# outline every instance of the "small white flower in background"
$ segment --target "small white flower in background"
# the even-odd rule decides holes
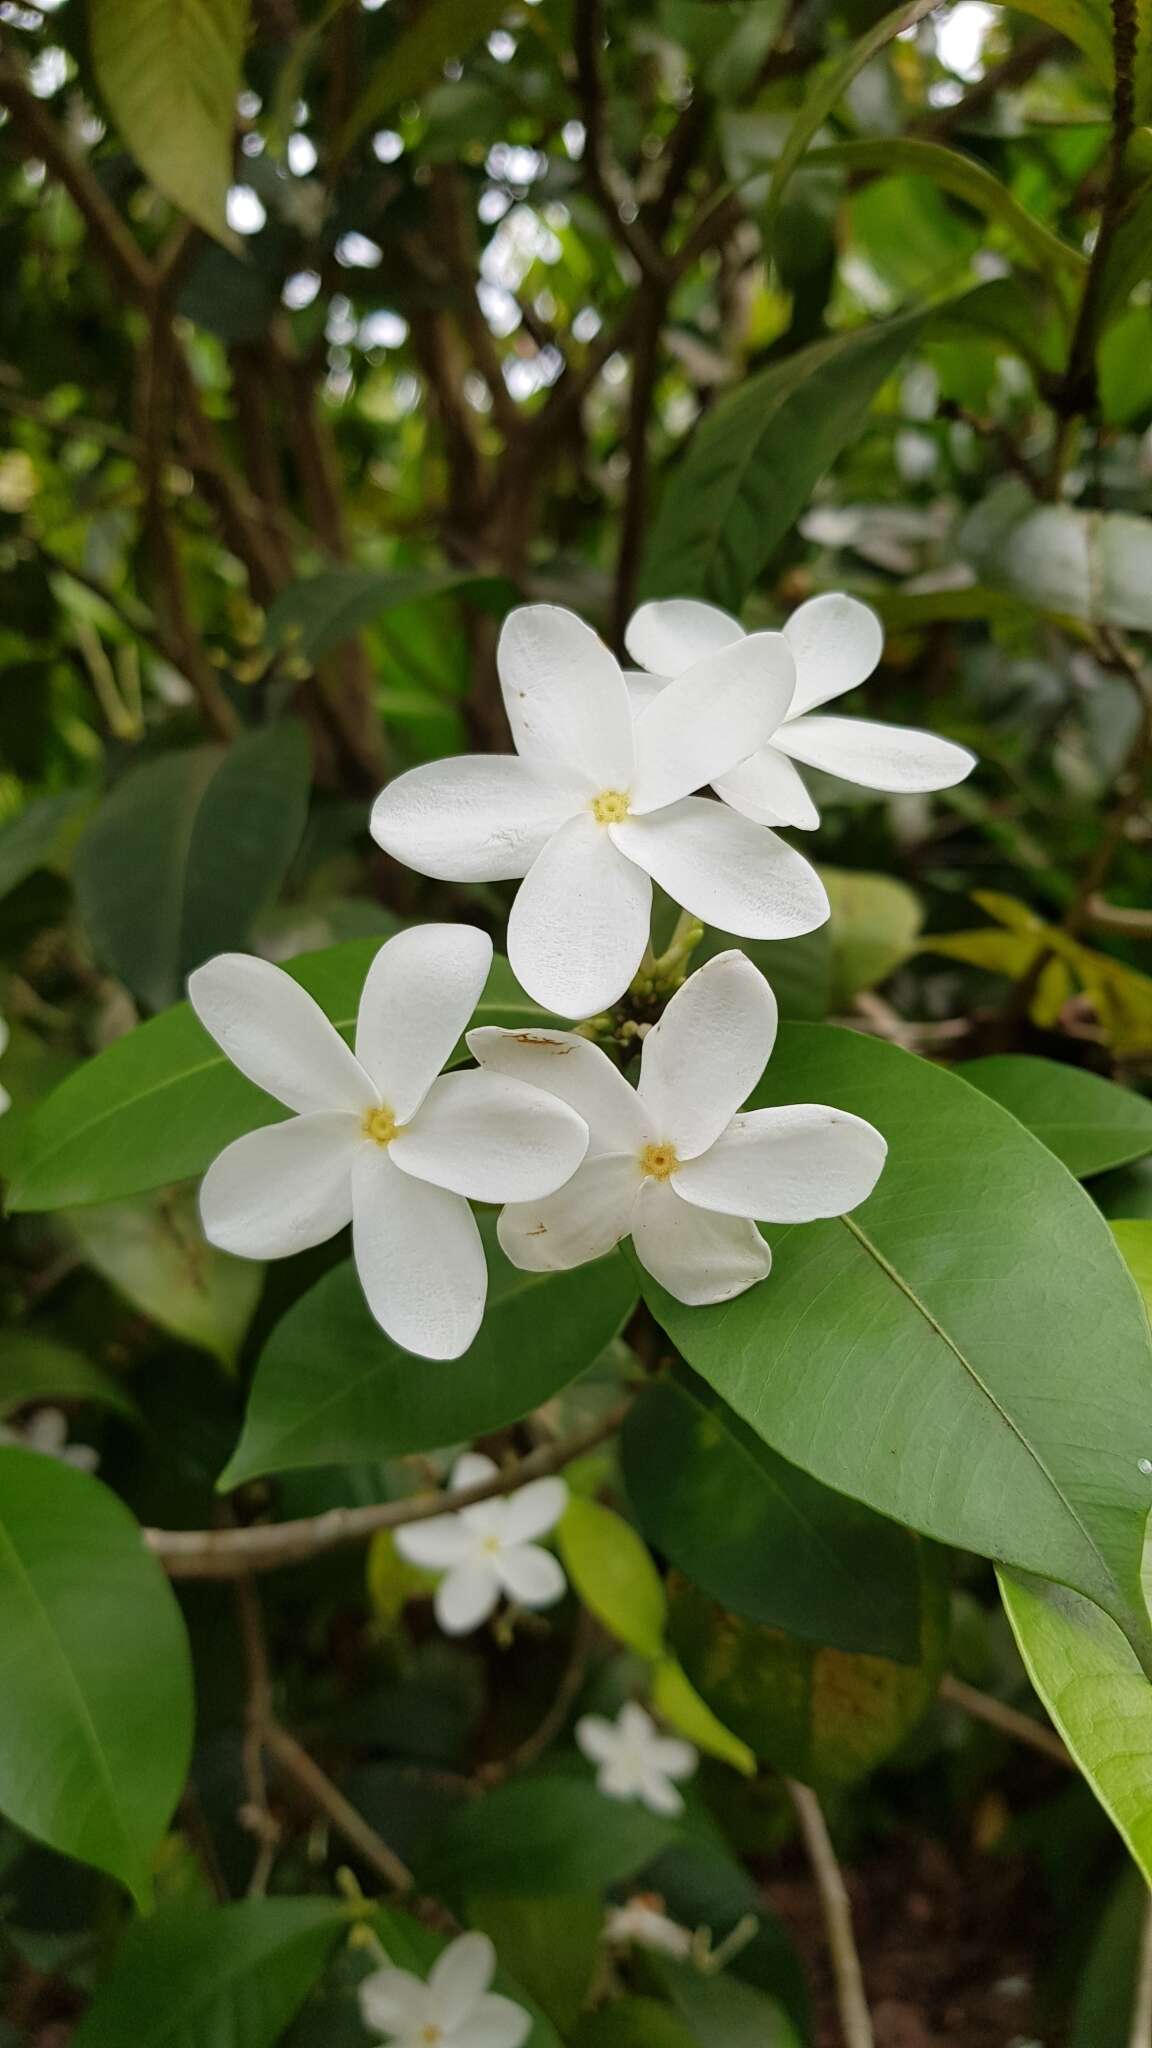
[[[577,1109],[591,1132],[586,1160],[562,1189],[549,1197],[504,1208],[497,1230],[508,1259],[525,1271],[563,1270],[599,1257],[630,1234],[641,1265],[675,1298],[692,1306],[729,1300],[767,1276],[771,1252],[753,1222],[801,1223],[844,1214],[871,1194],[886,1160],[886,1141],[868,1122],[834,1107],[806,1104],[737,1113],[760,1078],[775,1041],[778,1008],[767,981],[742,952],[720,953],[687,979],[643,1041],[639,1086],[634,1090],[602,1050],[575,1033],[478,1028],[467,1043],[482,1066],[550,1090]]]
[[[682,1812],[684,1801],[674,1781],[688,1779],[695,1771],[698,1759],[696,1748],[684,1740],[662,1736],[646,1711],[635,1702],[627,1702],[614,1722],[590,1714],[576,1723],[575,1736],[580,1749],[597,1767],[597,1787],[607,1796],[624,1801],[639,1801],[658,1814],[672,1816]]]
[[[187,985],[192,1008],[235,1066],[297,1115],[242,1136],[220,1153],[201,1184],[201,1216],[208,1241],[239,1256],[262,1260],[290,1255],[323,1242],[352,1221],[354,1261],[370,1310],[390,1338],[414,1353],[433,1358],[459,1357],[474,1339],[482,1318],[488,1281],[483,1247],[467,1198],[490,1202],[536,1198],[562,1184],[583,1157],[588,1135],[579,1115],[522,1082],[475,1072],[439,1073],[474,1011],[489,971],[493,947],[485,934],[470,926],[431,924],[400,932],[377,952],[361,992],[354,1054],[312,998],[284,971],[252,955],[222,954],[194,971]]]
[[[745,818],[763,824],[814,829],[821,821],[795,763],[819,769],[866,788],[891,793],[927,792],[954,786],[971,773],[976,758],[962,746],[920,730],[864,720],[810,715],[814,710],[865,681],[878,664],[883,648],[883,627],[873,610],[847,595],[827,593],[800,605],[782,629],[795,660],[797,681],[791,704],[770,741],[730,770],[710,778],[718,795]],[[669,686],[658,679],[703,674],[709,660],[746,641],[743,627],[725,611],[691,599],[647,603],[633,615],[624,638],[629,652],[648,674],[630,680],[640,716]]]
[[[365,2027],[383,2036],[392,2048],[521,2048],[532,2029],[532,2016],[514,2001],[488,1990],[495,1968],[495,1950],[486,1936],[469,1932],[456,1938],[435,1960],[426,1982],[407,1970],[386,1966],[375,1971],[359,1984],[359,2007]]]
[[[0,1015],[0,1056],[2,1056],[7,1047],[10,1034],[6,1020]],[[0,1083],[0,1116],[11,1107],[11,1098],[6,1089]]]
[[[434,1605],[437,1621],[447,1634],[465,1634],[479,1627],[491,1615],[503,1594],[524,1608],[546,1608],[563,1597],[567,1581],[558,1560],[536,1542],[557,1524],[567,1504],[568,1490],[563,1479],[548,1477],[532,1482],[507,1497],[499,1497],[397,1529],[395,1546],[410,1563],[445,1574],[436,1591]],[[499,1467],[483,1454],[467,1453],[455,1463],[450,1487],[457,1492],[497,1477]]]
[[[465,883],[523,878],[508,921],[508,956],[522,987],[543,1006],[573,1018],[589,1017],[622,997],[642,962],[649,935],[652,880],[701,920],[744,937],[781,940],[813,930],[828,918],[828,900],[813,867],[775,834],[692,792],[724,775],[762,746],[788,711],[796,679],[791,649],[781,633],[758,634],[708,651],[633,722],[626,678],[612,655],[589,627],[563,608],[539,605],[512,612],[501,633],[497,659],[516,755],[466,757],[418,766],[387,786],[373,807],[372,834],[388,853],[426,875]]]
[[[99,1465],[99,1453],[91,1446],[68,1443],[69,1423],[63,1412],[54,1407],[45,1407],[35,1411],[21,1423],[0,1426],[0,1445],[15,1446],[65,1462],[80,1470],[94,1474]]]
[[[637,1894],[627,1900],[624,1905],[610,1909],[605,1920],[604,1937],[612,1946],[635,1946],[681,1959],[690,1957],[694,1946],[693,1934],[663,1913],[663,1900],[656,1894]]]

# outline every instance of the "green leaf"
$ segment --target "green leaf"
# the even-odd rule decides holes
[[[92,1402],[132,1416],[136,1413],[135,1404],[124,1390],[80,1353],[62,1343],[17,1329],[0,1334],[0,1418],[23,1405],[48,1401],[68,1400]]]
[[[268,1472],[397,1456],[470,1441],[529,1413],[588,1367],[617,1333],[636,1301],[636,1282],[620,1253],[568,1273],[531,1274],[513,1268],[498,1247],[494,1214],[480,1219],[490,1274],[488,1304],[480,1332],[466,1354],[442,1370],[430,1370],[388,1339],[371,1316],[351,1262],[335,1269],[297,1301],[274,1330],[258,1362],[242,1440],[219,1484],[226,1489]]]
[[[303,727],[287,722],[242,738],[229,749],[205,747],[173,753],[129,772],[99,809],[76,847],[74,881],[80,913],[98,955],[149,1008],[158,1009],[178,998],[188,973],[215,952],[244,947],[256,916],[275,899],[305,826],[311,762]]]
[[[77,825],[80,817],[92,802],[90,792],[80,789],[42,798],[30,804],[0,830],[0,898],[7,895],[38,868],[55,866]]]
[[[276,598],[267,615],[266,636],[270,646],[288,645],[306,661],[313,663],[389,610],[432,598],[465,593],[486,601],[515,602],[513,587],[506,580],[450,570],[415,570],[400,573],[339,567],[291,584]]]
[[[319,1977],[340,1934],[350,1925],[347,1905],[327,1898],[257,1898],[222,1906],[172,1909],[131,1928],[74,2037],[74,2048],[192,2048],[274,2048]]]
[[[832,979],[831,1004],[834,1009],[847,1010],[856,995],[878,985],[915,950],[922,922],[922,908],[914,892],[898,880],[883,874],[821,867],[820,874],[828,893],[831,907]]]
[[[1130,1163],[1152,1151],[1152,1102],[1083,1069],[1028,1055],[999,1055],[966,1062],[960,1070],[963,1078],[1009,1110],[1081,1179]]]
[[[469,1906],[468,1924],[489,1935],[509,1973],[565,2036],[577,2025],[599,1962],[604,1909],[596,1893],[584,1892],[540,1897],[479,1899]]]
[[[184,1341],[208,1351],[227,1367],[233,1366],[262,1290],[265,1268],[258,1262],[233,1257],[207,1244],[200,1227],[194,1191],[183,1185],[150,1198],[72,1210],[65,1218],[85,1260],[150,1319]]]
[[[117,1876],[144,1907],[150,1894],[150,1861],[182,1790],[190,1755],[192,1727],[191,1663],[181,1615],[163,1571],[144,1547],[136,1521],[102,1484],[66,1464],[16,1448],[0,1448],[0,1766],[0,1808],[17,1826],[54,1849]]]
[[[184,1002],[142,1026],[78,1068],[34,1113],[26,1130],[19,1169],[7,1196],[10,1209],[44,1210],[109,1201],[200,1175],[224,1146],[248,1130],[283,1119],[286,1112],[234,1069]],[[381,942],[376,937],[343,943],[293,960],[284,969],[309,992],[346,1037],[351,1039],[364,978]],[[521,994],[505,961],[497,958],[473,1022],[530,1025],[555,1021]]]
[[[928,1535],[1076,1586],[1112,1613],[1152,1663],[1139,1571],[1147,1493],[1131,1452],[1147,1433],[1147,1384],[1152,1351],[1141,1303],[1098,1211],[1057,1160],[997,1104],[953,1075],[895,1047],[829,1026],[787,1024],[753,1105],[824,1100],[873,1121],[889,1140],[889,1158],[875,1194],[850,1217],[770,1231],[776,1270],[761,1286],[718,1308],[686,1309],[645,1278],[644,1295],[685,1358],[775,1450],[831,1486]]]
[[[734,1615],[685,1582],[674,1585],[671,1606],[671,1636],[689,1677],[707,1702],[759,1755],[784,1772],[824,1790],[846,1785],[867,1774],[896,1750],[926,1712],[938,1690],[946,1650],[949,1588],[945,1556],[931,1545],[918,1545],[920,1643],[915,1665],[821,1647]]]
[[[921,311],[819,342],[754,375],[708,411],[668,484],[649,546],[642,579],[644,597],[695,596],[737,612],[752,585],[804,507],[817,481],[859,432],[873,397],[914,343],[928,316]]]
[[[575,2048],[697,2048],[696,2037],[668,2005],[650,1997],[629,1997],[601,2007],[595,2012],[586,2016],[574,2038]]]
[[[1152,1885],[1152,1688],[1128,1642],[1114,1622],[1082,1595],[1027,1574],[1004,1570],[998,1573],[1002,1599],[1032,1684],[1096,1796],[1122,1836],[1148,1883]],[[1152,1432],[1147,1429],[1131,1443],[1132,1470],[1141,1442],[1152,1446]]]
[[[850,172],[874,172],[882,176],[901,174],[926,177],[1005,229],[1045,274],[1060,272],[1072,281],[1082,279],[1087,268],[1083,253],[1064,242],[1032,214],[1012,194],[978,159],[939,143],[908,136],[889,135],[843,142],[809,153],[806,168],[839,164]]]
[[[1110,15],[1104,0],[1019,0],[1019,10],[1037,19],[1067,38],[1088,58],[1092,69],[1101,81],[1111,86],[1114,72]]]
[[[1113,1236],[1142,1296],[1150,1317],[1152,1317],[1152,1220],[1119,1220],[1111,1225]]]
[[[651,1683],[651,1703],[661,1719],[701,1750],[728,1763],[748,1778],[756,1775],[756,1759],[749,1746],[727,1729],[697,1693],[676,1658],[665,1656],[653,1667]]]
[[[801,2048],[800,2038],[780,2004],[755,1987],[728,1973],[704,1973],[691,1964],[659,1956],[651,1958],[651,1971],[688,2027],[697,2048]]]
[[[649,1386],[629,1414],[622,1435],[622,1470],[631,1504],[649,1541],[700,1588],[738,1614],[846,1651],[869,1651],[912,1663],[919,1655],[919,1571],[916,1540],[908,1531],[823,1486],[773,1452],[700,1378],[683,1372]]]
[[[1109,1173],[1094,1181],[1089,1191],[1103,1214],[1111,1219],[1152,1219],[1152,1160],[1143,1160],[1131,1166]]]
[[[569,1578],[585,1606],[619,1640],[647,1659],[658,1659],[663,1655],[666,1606],[663,1583],[646,1547],[631,1525],[616,1513],[593,1500],[572,1496],[557,1531],[561,1555]]]
[[[212,236],[228,241],[224,206],[232,177],[233,131],[247,29],[248,0],[182,0],[174,8],[168,0],[90,0],[88,19],[92,59],[99,88],[119,133],[156,189]]]
[[[385,114],[434,85],[448,60],[467,57],[475,43],[502,20],[508,0],[425,0],[413,19],[400,31],[381,63],[377,66],[335,140],[334,155],[339,160],[369,127],[380,122]]]
[[[1139,1871],[1129,1863],[1100,1915],[1087,1957],[1079,1974],[1067,2048],[1131,2048],[1131,2029],[1143,1938],[1148,1912],[1148,1891]]]
[[[695,968],[718,953],[734,947],[745,952],[769,979],[777,1000],[780,1016],[802,1021],[820,1021],[826,1016],[829,1004],[832,946],[830,925],[826,923],[813,932],[783,941],[747,940],[708,926],[691,962]]]
[[[515,1779],[453,1813],[430,1840],[417,1872],[423,1888],[458,1901],[477,1895],[546,1897],[592,1888],[603,1890],[627,1879],[683,1833],[684,1823],[659,1817],[640,1804],[603,1797],[589,1778],[542,1776]]]

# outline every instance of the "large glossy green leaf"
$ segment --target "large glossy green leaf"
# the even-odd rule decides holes
[[[225,202],[232,175],[233,130],[247,28],[247,0],[135,0],[91,0],[87,19],[97,82],[117,130],[156,189],[210,234],[226,239]]]
[[[822,1647],[732,1614],[685,1580],[674,1583],[671,1611],[671,1636],[689,1677],[705,1700],[760,1756],[788,1774],[827,1790],[863,1777],[897,1749],[930,1706],[938,1689],[946,1651],[949,1589],[945,1553],[921,1542],[918,1546],[918,1654],[914,1664]]]
[[[668,484],[645,559],[642,581],[645,597],[695,596],[738,611],[752,584],[805,505],[817,480],[859,431],[873,397],[916,340],[927,315],[918,312],[817,343],[752,376],[707,413]]]
[[[690,1963],[655,1957],[649,1967],[686,2025],[697,2048],[801,2048],[800,2038],[787,2014],[774,1998],[727,1972],[704,1973]]]
[[[619,1253],[569,1273],[531,1274],[512,1268],[497,1246],[494,1215],[481,1219],[490,1276],[488,1304],[480,1332],[464,1357],[443,1365],[415,1359],[388,1339],[369,1313],[351,1262],[332,1271],[297,1302],[274,1330],[259,1359],[242,1440],[220,1484],[230,1488],[257,1474],[412,1453],[472,1440],[533,1410],[591,1364],[618,1331],[635,1301],[637,1288],[627,1263]]]
[[[126,1202],[75,1209],[66,1218],[84,1260],[150,1319],[186,1342],[202,1348],[230,1367],[235,1361],[261,1292],[265,1269],[259,1262],[234,1257],[207,1244],[200,1227],[194,1191],[183,1185],[149,1197]]]
[[[1110,1618],[1080,1594],[1029,1575],[1000,1570],[1001,1595],[1029,1676],[1058,1730],[1148,1881],[1152,1885],[1152,1687],[1123,1634]],[[1152,1430],[1132,1443],[1132,1466],[1137,1471],[1137,1452],[1142,1441],[1152,1450]],[[1152,1484],[1144,1477],[1145,1490],[1152,1499]]]
[[[435,83],[448,61],[465,57],[476,42],[502,19],[508,0],[426,0],[401,31],[365,85],[335,141],[335,154],[342,157],[371,125],[379,122],[390,111]]]
[[[151,1858],[180,1795],[189,1761],[192,1726],[191,1670],[183,1621],[162,1570],[144,1547],[137,1525],[122,1504],[98,1481],[61,1462],[17,1448],[0,1448],[0,1810],[35,1839],[121,1879],[143,1905],[149,1897]]]
[[[25,1135],[20,1167],[8,1196],[10,1208],[43,1210],[115,1200],[201,1174],[223,1146],[246,1131],[283,1118],[285,1112],[232,1067],[185,1002],[114,1043],[75,1072],[34,1112]],[[352,1036],[363,980],[381,941],[372,939],[349,941],[288,963],[286,969],[316,1000],[347,1038]],[[520,993],[505,960],[496,960],[474,1021],[502,1025],[545,1022],[545,1014]]]
[[[243,738],[230,748],[202,747],[168,754],[128,773],[98,810],[76,848],[73,876],[80,913],[98,956],[149,1008],[158,1009],[178,999],[188,973],[215,952],[245,947],[256,916],[275,898],[304,829],[310,778],[309,746],[301,726],[288,722]]]
[[[1139,1568],[1148,1493],[1131,1451],[1146,1436],[1152,1352],[1142,1304],[1099,1212],[1058,1161],[1006,1111],[959,1078],[889,1045],[827,1025],[786,1025],[754,1104],[827,1101],[871,1120],[889,1140],[889,1159],[875,1194],[849,1218],[770,1231],[776,1270],[757,1288],[718,1308],[687,1310],[646,1279],[644,1295],[687,1360],[771,1446],[820,1480],[925,1533],[1075,1586],[1111,1611],[1152,1665]]]
[[[288,586],[269,608],[266,635],[272,646],[286,641],[305,661],[313,662],[390,610],[424,600],[464,592],[488,600],[515,601],[514,588],[504,580],[443,569],[390,572],[337,567]]]
[[[964,1079],[1007,1108],[1080,1178],[1126,1165],[1152,1152],[1152,1102],[1085,1070],[1029,1055],[995,1055],[968,1062],[960,1070]]]
[[[685,1823],[659,1817],[637,1801],[624,1802],[601,1795],[588,1777],[540,1776],[516,1779],[453,1813],[430,1840],[417,1872],[422,1885],[457,1902],[471,1895],[544,1896],[593,1888],[601,1890],[627,1879],[683,1833]]]
[[[120,1386],[73,1347],[25,1331],[13,1330],[0,1334],[0,1417],[27,1404],[64,1400],[87,1401],[134,1415],[136,1406]]]
[[[250,1899],[225,1906],[170,1909],[130,1930],[74,2038],[75,2048],[196,2048],[274,2048],[318,1978],[341,1932],[350,1926],[347,1905],[329,1898]]]
[[[600,1963],[603,1922],[602,1902],[593,1891],[542,1897],[477,1899],[468,1909],[468,1924],[488,1934],[512,1976],[566,2035],[575,2027]]]
[[[918,1545],[909,1531],[823,1486],[776,1454],[701,1379],[682,1370],[648,1388],[627,1417],[622,1438],[622,1469],[631,1503],[648,1540],[699,1587],[737,1614],[843,1650],[868,1651],[909,1662],[917,1660],[920,1638]]]

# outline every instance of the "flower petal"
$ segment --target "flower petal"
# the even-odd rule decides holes
[[[558,1560],[547,1550],[533,1544],[525,1544],[502,1552],[494,1560],[496,1572],[506,1594],[523,1607],[538,1609],[553,1605],[562,1598],[567,1588],[567,1580]]]
[[[633,1220],[632,1241],[641,1264],[674,1298],[688,1305],[704,1305],[732,1299],[763,1279],[771,1269],[771,1251],[752,1222],[744,1218],[711,1215],[683,1200],[668,1183],[647,1182]]]
[[[531,1542],[550,1531],[563,1516],[569,1497],[569,1490],[563,1478],[547,1477],[532,1482],[511,1495],[506,1502],[505,1529],[506,1540],[516,1545]]]
[[[432,922],[401,931],[382,945],[369,968],[359,1003],[355,1054],[399,1122],[406,1122],[418,1108],[470,1020],[489,973],[493,950],[490,938],[476,927]]]
[[[458,1937],[440,1954],[429,1973],[428,1986],[432,1996],[432,2016],[442,2026],[450,2028],[459,2025],[487,1989],[496,1968],[495,1950],[490,1939],[482,1933],[470,1932]]]
[[[339,1113],[301,1116],[245,1134],[227,1147],[208,1169],[200,1188],[200,1213],[205,1236],[216,1247],[248,1259],[286,1257],[324,1242],[349,1223],[352,1213],[352,1175],[355,1160],[366,1146],[358,1117]]]
[[[795,668],[790,648],[782,633],[764,633],[743,637],[697,664],[667,685],[635,724],[636,772],[631,805],[641,815],[671,804],[736,766],[768,741],[786,715],[795,688]]]
[[[478,881],[514,879],[524,875],[551,834],[586,798],[556,763],[554,774],[543,780],[515,755],[462,756],[425,764],[394,779],[377,797],[370,819],[371,834],[386,853],[420,873],[440,879]]]
[[[796,658],[797,684],[792,710],[794,717],[846,692],[865,680],[876,668],[883,650],[883,627],[875,612],[858,600],[839,593],[828,593],[805,602],[791,615],[783,629]]]
[[[235,1066],[256,1085],[292,1109],[303,1113],[344,1110],[355,1114],[377,1105],[372,1083],[319,1005],[282,969],[252,955],[220,954],[192,972],[188,981],[188,998],[198,1018]]]
[[[508,957],[514,973],[525,991],[544,1007],[575,1019],[591,1016],[620,999],[639,967],[648,940],[652,889],[647,875],[613,844],[614,828],[602,828],[588,811],[561,827],[541,853],[517,893],[508,923]]]
[[[459,2037],[458,2044],[450,2042],[447,2048],[522,2048],[532,2030],[532,2017],[523,2007],[498,1994],[487,1994],[478,2000],[468,2017],[467,2034]]]
[[[792,720],[776,735],[776,744],[791,757],[867,788],[896,793],[924,792],[951,787],[964,780],[976,764],[976,757],[960,745],[921,730],[862,720],[816,716]]]
[[[468,1048],[486,1071],[503,1073],[541,1089],[569,1104],[586,1122],[590,1134],[589,1157],[605,1151],[641,1150],[652,1134],[639,1097],[602,1048],[574,1033],[533,1029],[517,1031],[493,1027],[479,1027],[467,1034]]]
[[[759,1080],[775,1042],[778,1014],[776,1000],[767,980],[742,952],[731,950],[714,957],[687,979],[644,1040],[638,1094],[659,1137],[671,1141],[682,1161],[690,1161],[715,1143]]]
[[[581,1751],[589,1760],[599,1764],[609,1761],[615,1754],[618,1744],[618,1737],[615,1725],[605,1717],[590,1714],[582,1717],[576,1722],[574,1732],[577,1744]]]
[[[441,1581],[434,1596],[434,1612],[440,1628],[447,1634],[467,1634],[481,1626],[497,1606],[500,1596],[499,1582],[491,1562],[474,1560],[456,1567]]]
[[[628,693],[631,711],[634,719],[638,718],[665,688],[667,679],[641,670],[624,670],[623,674]]]
[[[684,1810],[684,1799],[675,1786],[655,1767],[650,1765],[643,1771],[639,1791],[639,1799],[651,1811],[661,1816],[676,1817]]]
[[[712,784],[717,795],[740,814],[759,824],[788,826],[806,830],[816,829],[820,821],[819,813],[794,765],[776,744],[768,744]]]
[[[496,1478],[500,1469],[493,1459],[482,1453],[470,1451],[462,1454],[454,1464],[449,1483],[451,1490],[461,1491]]]
[[[674,599],[644,603],[633,615],[625,631],[624,643],[629,655],[645,669],[660,677],[674,677],[743,636],[743,629],[735,619],[719,608],[693,599]]]
[[[754,824],[721,804],[699,798],[687,798],[657,814],[631,818],[608,829],[619,848],[657,881],[677,903],[718,929],[746,937],[781,939],[809,932],[828,920],[829,906],[825,890],[812,865],[765,826]]]
[[[358,1274],[371,1313],[394,1342],[422,1357],[445,1359],[460,1356],[472,1342],[482,1321],[487,1289],[487,1273],[482,1244],[472,1211],[461,1197],[400,1172],[383,1147],[369,1143],[362,1145],[353,1167],[353,1249]]]
[[[401,1171],[473,1199],[492,1202],[529,1201],[551,1194],[572,1176],[587,1151],[587,1126],[567,1104],[522,1081],[480,1069],[443,1075],[433,1084],[411,1124],[393,1139],[389,1155]]]
[[[656,1735],[651,1744],[649,1754],[652,1765],[666,1777],[679,1780],[690,1778],[696,1771],[699,1759],[697,1750],[691,1743],[679,1738]]]
[[[585,1163],[562,1189],[540,1202],[510,1205],[502,1210],[498,1224],[498,1239],[507,1258],[521,1270],[542,1272],[567,1270],[604,1256],[631,1231],[633,1211],[643,1181],[638,1154],[600,1154]]]
[[[546,777],[567,770],[585,780],[591,793],[605,787],[626,788],[631,785],[633,766],[632,719],[627,692],[618,663],[596,633],[571,611],[551,605],[532,605],[513,611],[505,621],[498,644],[497,661],[507,714],[518,755]]]
[[[359,2007],[365,2027],[386,2036],[415,2031],[427,2017],[427,1989],[424,1983],[412,1973],[393,1967],[381,1967],[363,1979],[358,1988]]]
[[[395,1531],[395,1548],[405,1559],[425,1569],[437,1571],[448,1571],[454,1569],[471,1556],[474,1546],[460,1518],[451,1513],[402,1526]]]
[[[847,1112],[823,1105],[791,1105],[757,1110],[735,1117],[725,1133],[701,1156],[688,1162],[674,1177],[675,1192],[687,1202],[709,1211],[782,1223],[803,1223],[848,1213],[872,1193],[888,1154],[885,1140],[871,1124]]]

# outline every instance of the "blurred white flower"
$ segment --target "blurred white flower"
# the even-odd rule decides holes
[[[687,1779],[694,1773],[698,1760],[696,1748],[684,1740],[662,1736],[646,1711],[635,1702],[627,1702],[614,1722],[590,1714],[576,1723],[575,1736],[581,1751],[597,1765],[597,1788],[607,1796],[624,1801],[639,1801],[660,1815],[675,1816],[683,1810],[684,1800],[673,1781]]]
[[[691,792],[723,776],[763,745],[786,713],[795,687],[792,653],[782,634],[759,634],[710,649],[633,722],[627,684],[614,657],[589,627],[564,608],[536,604],[511,613],[500,636],[498,664],[516,755],[464,757],[417,767],[392,782],[377,799],[372,819],[373,836],[390,855],[435,878],[471,882],[524,878],[509,919],[508,954],[517,979],[539,1003],[568,1017],[586,1017],[618,1000],[638,970],[648,941],[653,879],[678,903],[706,922],[746,937],[777,939],[806,933],[827,920],[828,900],[813,867],[774,834]]]
[[[885,1161],[886,1141],[868,1122],[837,1108],[807,1104],[737,1113],[760,1077],[776,1038],[777,1006],[768,982],[746,957],[735,949],[717,956],[690,976],[644,1039],[638,1087],[634,1090],[603,1051],[579,1035],[545,1030],[518,1033],[487,1026],[469,1032],[468,1044],[482,1067],[547,1089],[577,1109],[591,1132],[587,1158],[563,1189],[544,1199],[505,1207],[498,1222],[500,1242],[510,1260],[524,1270],[544,1271],[571,1268],[603,1255],[629,1234],[641,1264],[674,1297],[690,1306],[729,1300],[769,1274],[772,1256],[753,1219],[800,1224],[852,1210],[872,1192]]]
[[[359,1984],[359,2007],[365,2027],[383,2036],[395,2048],[520,2048],[533,2027],[530,2014],[511,2000],[488,1991],[495,1967],[495,1950],[486,1936],[469,1932],[456,1938],[438,1957],[425,1982],[411,1972],[388,1966],[376,1970]]]
[[[656,1894],[637,1894],[627,1900],[624,1905],[610,1909],[605,1920],[604,1937],[613,1946],[635,1946],[681,1959],[690,1957],[693,1947],[693,1934],[668,1917],[662,1910],[663,1900]]]
[[[502,1594],[526,1609],[551,1606],[563,1596],[567,1581],[558,1560],[535,1540],[551,1531],[563,1513],[569,1496],[565,1481],[551,1476],[532,1482],[516,1492],[397,1529],[394,1543],[402,1556],[420,1567],[445,1573],[435,1593],[434,1609],[441,1628],[449,1634],[465,1634],[479,1627],[495,1609]],[[498,1466],[483,1454],[467,1453],[455,1463],[450,1486],[457,1491],[497,1478]]]
[[[2,1056],[7,1047],[10,1034],[6,1020],[0,1015],[0,1056]],[[11,1097],[6,1089],[0,1084],[0,1116],[11,1107]]]
[[[477,1005],[493,953],[488,936],[470,926],[434,924],[404,930],[381,946],[365,979],[356,1027],[355,1054],[311,997],[291,977],[265,960],[238,954],[219,955],[190,975],[188,996],[198,1017],[240,1072],[298,1114],[240,1137],[219,1155],[204,1178],[199,1199],[208,1241],[239,1256],[262,1260],[287,1256],[325,1241],[351,1221],[356,1268],[371,1312],[394,1341],[421,1356],[447,1359],[464,1353],[480,1327],[488,1276],[482,1244],[467,1198],[491,1202],[537,1198],[561,1185],[583,1157],[588,1135],[578,1115],[525,1084],[473,1071],[439,1074]]]
[[[892,793],[924,792],[954,786],[971,772],[976,758],[964,747],[924,731],[864,720],[809,715],[817,708],[862,683],[875,669],[883,648],[883,626],[871,608],[848,596],[828,592],[801,605],[788,619],[783,632],[794,656],[797,681],[789,708],[770,741],[732,769],[710,777],[717,794],[747,819],[763,824],[813,829],[820,816],[794,763],[810,766],[866,788]],[[654,677],[658,703],[673,680],[703,673],[709,660],[745,641],[744,629],[723,610],[691,599],[647,603],[633,615],[624,638],[629,652],[648,674],[633,684],[640,707],[651,706]]]
[[[91,1446],[68,1443],[69,1422],[61,1410],[50,1406],[36,1410],[21,1423],[0,1426],[0,1445],[15,1446],[65,1462],[80,1470],[93,1473],[99,1468],[99,1453]]]

